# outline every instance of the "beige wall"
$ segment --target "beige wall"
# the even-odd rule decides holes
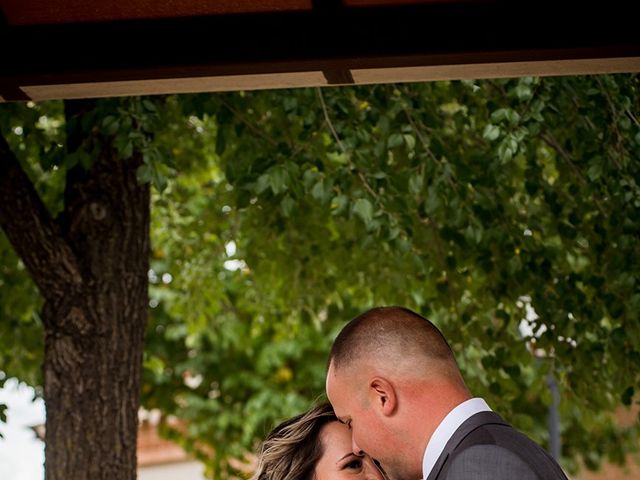
[[[149,466],[139,467],[138,472],[138,480],[205,480],[203,464],[196,461],[186,461],[184,462],[174,463]]]
[[[611,480],[634,479],[640,479],[640,456],[635,457],[629,456],[627,459],[627,465],[624,467],[608,464],[603,466],[601,470],[596,472],[592,472],[585,470],[576,475],[574,480]],[[636,398],[631,408],[621,408],[617,411],[616,416],[620,426],[629,427],[633,425],[640,417],[640,399]]]
[[[630,460],[626,468],[611,465],[607,465],[597,472],[584,471],[574,477],[574,480],[611,480],[634,479],[640,479],[640,466],[632,460]]]

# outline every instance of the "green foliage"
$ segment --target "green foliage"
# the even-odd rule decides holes
[[[34,386],[40,385],[44,346],[39,312],[42,306],[42,301],[23,264],[15,254],[4,234],[0,238],[0,370],[15,376]],[[0,129],[12,150],[33,182],[36,189],[53,214],[59,213],[62,209],[62,197],[64,182],[62,144],[64,140],[62,103],[39,104],[3,104],[0,113]]]
[[[538,441],[546,443],[546,412],[551,400],[545,378],[552,372],[560,387],[564,466],[572,470],[581,457],[591,468],[606,458],[618,461],[638,444],[639,423],[626,430],[614,425],[614,409],[635,403],[640,385],[640,245],[637,240],[640,228],[640,83],[636,75],[451,82],[179,96],[104,101],[104,115],[94,123],[117,137],[116,147],[125,158],[130,148],[146,155],[138,179],[153,182],[151,304],[145,361],[144,405],[187,421],[183,432],[167,426],[164,431],[207,462],[211,475],[226,476],[229,457],[242,458],[277,421],[305,409],[324,389],[324,366],[331,341],[344,322],[368,307],[384,304],[405,304],[434,320],[448,337],[473,392]],[[63,133],[34,126],[43,111],[62,112],[56,103],[0,111],[0,125],[54,212],[61,201],[53,166],[64,171],[68,155],[46,164],[46,141]],[[3,257],[0,294],[15,303],[2,303],[1,330],[38,332],[37,299],[4,239],[0,251]],[[41,346],[26,337],[19,344],[2,340],[2,370],[35,383],[38,377],[27,372],[41,359]],[[6,363],[21,347],[28,345],[35,358]],[[10,134],[19,125],[30,134]]]

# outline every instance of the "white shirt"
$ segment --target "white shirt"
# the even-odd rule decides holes
[[[491,410],[487,403],[481,398],[472,398],[462,403],[453,409],[442,421],[431,436],[426,448],[423,459],[423,480],[427,478],[441,454],[446,444],[460,426],[468,419],[477,413]]]

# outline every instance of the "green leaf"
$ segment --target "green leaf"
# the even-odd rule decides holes
[[[341,214],[345,212],[349,204],[349,198],[345,195],[337,195],[332,199],[331,204],[331,210],[333,215],[337,215]]]
[[[296,98],[294,97],[285,97],[283,102],[284,110],[288,112],[289,112],[297,108],[298,103]]]
[[[154,176],[154,172],[151,166],[147,165],[148,164],[143,164],[138,167],[136,171],[136,176],[138,183],[143,184],[149,183],[153,180]]]
[[[110,136],[114,135],[118,130],[120,126],[120,122],[115,116],[111,115],[104,118],[102,122],[103,131],[106,135]]]
[[[515,87],[514,92],[518,99],[523,100],[527,100],[533,97],[533,93],[531,89],[528,85],[520,84]]]
[[[327,158],[332,162],[343,165],[348,163],[350,159],[350,155],[348,153],[344,152],[331,152],[327,153]]]
[[[154,103],[150,100],[148,99],[144,99],[142,102],[143,105],[149,112],[156,113],[158,112],[157,108]]]
[[[517,124],[520,120],[520,116],[515,110],[508,108],[502,108],[495,111],[491,114],[491,120],[495,123],[502,123],[507,122],[513,125]]]
[[[416,141],[414,136],[408,134],[404,134],[403,137],[405,145],[406,143],[407,148],[409,151],[413,151],[415,149]]]
[[[85,170],[89,170],[93,164],[93,158],[87,151],[83,150],[78,150],[66,156],[65,165],[67,168],[71,168],[76,165],[80,165]]]
[[[268,175],[269,181],[269,185],[272,191],[276,195],[285,191],[288,187],[289,176],[287,171],[284,166],[276,166],[270,170]]]
[[[156,170],[154,170],[153,175],[153,184],[157,191],[161,193],[165,190],[168,184],[168,182],[166,176]]]
[[[159,357],[154,355],[148,355],[145,359],[143,363],[144,368],[152,372],[155,376],[161,377],[163,373],[165,368],[165,364],[163,360]]]
[[[263,192],[269,188],[270,188],[271,184],[270,174],[269,173],[265,173],[260,176],[257,181],[255,188],[255,192],[259,194],[263,193]]]
[[[587,175],[591,181],[595,181],[599,179],[602,175],[603,171],[602,170],[603,166],[602,162],[602,158],[598,157],[592,160],[588,169],[587,170]]]
[[[282,209],[283,215],[288,218],[291,214],[294,208],[296,203],[291,197],[287,195],[282,200],[280,204]]]
[[[483,132],[483,138],[484,138],[490,141],[496,140],[500,135],[501,131],[499,127],[495,125],[491,124],[487,124]]]
[[[390,135],[387,141],[387,147],[388,149],[392,149],[396,148],[400,146],[404,143],[403,135],[398,133],[393,133],[395,134]]]
[[[358,198],[354,204],[353,209],[354,213],[362,220],[367,227],[370,227],[373,217],[373,206],[370,201],[365,198]]]
[[[128,159],[132,157],[133,153],[134,146],[132,141],[128,141],[120,153],[123,159]]]
[[[417,195],[423,192],[424,186],[424,180],[423,175],[417,173],[412,175],[409,181],[409,190],[413,195]]]
[[[313,198],[324,204],[330,200],[332,195],[332,182],[330,178],[325,178],[317,181],[311,190],[311,194]]]
[[[502,140],[498,146],[497,151],[498,158],[500,159],[501,163],[506,163],[510,161],[516,153],[518,149],[518,144],[516,138],[512,135],[514,134],[510,134]]]

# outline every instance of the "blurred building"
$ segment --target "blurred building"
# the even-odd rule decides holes
[[[615,480],[640,479],[640,457],[634,458],[630,456],[627,459],[627,465],[623,467],[611,464],[606,464],[598,471],[592,472],[585,469],[578,474],[574,480]],[[640,417],[640,408],[636,402],[631,409],[619,409],[616,416],[621,426],[630,426],[639,421]]]
[[[205,480],[203,463],[201,463],[189,457],[180,446],[159,437],[156,425],[147,424],[141,424],[138,434],[138,480]]]
[[[142,411],[140,415],[140,423],[137,442],[138,480],[205,480],[203,463],[193,459],[178,445],[168,440],[161,438],[158,431],[158,423],[159,417],[150,412]]]

